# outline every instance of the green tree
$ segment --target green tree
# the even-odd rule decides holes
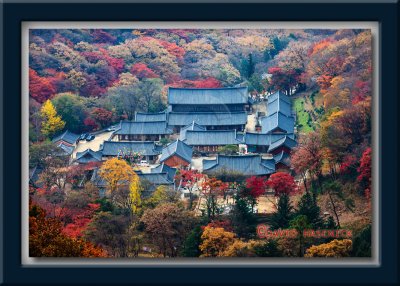
[[[307,216],[303,215],[299,215],[294,218],[294,219],[290,221],[290,227],[296,229],[297,233],[297,236],[299,244],[299,256],[303,258],[305,250],[304,242],[304,238],[303,231],[312,227],[308,222]]]
[[[371,225],[369,225],[363,229],[360,233],[353,238],[353,245],[352,252],[353,256],[358,257],[371,257],[371,240],[372,236],[371,229]]]
[[[282,257],[283,255],[282,251],[278,248],[278,243],[277,241],[273,239],[269,239],[269,240],[261,244],[259,244],[254,247],[254,251],[257,257]]]
[[[234,155],[238,153],[239,152],[239,148],[238,145],[226,145],[218,147],[217,151],[219,154],[228,155]]]
[[[86,117],[86,113],[84,105],[82,98],[75,94],[69,93],[62,93],[56,95],[52,100],[52,102],[61,117],[65,123],[65,127],[69,130],[73,132],[77,132],[78,133],[82,131],[84,126],[83,123]]]
[[[317,204],[316,198],[312,196],[310,192],[305,192],[305,193],[301,198],[298,204],[297,208],[296,215],[304,215],[306,216],[308,221],[312,226],[314,228],[321,228],[323,225],[323,220],[320,215],[320,209],[318,205]]]
[[[279,229],[283,229],[289,227],[290,221],[293,217],[294,213],[293,212],[293,208],[291,205],[289,195],[288,195],[284,193],[279,197],[279,199],[276,212],[272,214],[272,215],[269,222],[271,230]]]
[[[181,255],[185,257],[198,257],[202,254],[199,247],[201,243],[201,240],[202,230],[201,226],[196,226],[189,234],[185,240],[181,251]]]

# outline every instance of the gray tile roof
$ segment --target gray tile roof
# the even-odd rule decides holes
[[[280,112],[276,112],[276,113],[261,118],[261,121],[262,133],[267,133],[272,132],[277,129],[280,129],[287,133],[294,133],[294,117],[289,117]]]
[[[170,87],[168,91],[168,104],[188,104],[192,105],[215,104],[248,104],[248,91],[247,87],[216,88],[174,88]]]
[[[73,152],[75,148],[76,147],[65,145],[67,144],[61,143],[57,145],[61,150],[61,151],[58,155],[62,156],[67,155],[71,155]]]
[[[246,112],[220,112],[222,113],[215,112],[193,113],[170,112],[168,118],[168,126],[185,126],[191,124],[193,121],[200,125],[205,126],[231,125],[245,125],[247,121],[247,116]]]
[[[275,160],[275,164],[280,163],[281,163],[287,166],[290,166],[290,155],[283,151],[281,151],[281,152],[273,156],[274,160]]]
[[[287,116],[291,116],[292,114],[291,103],[286,102],[288,101],[283,100],[280,98],[277,99],[267,104],[267,111],[269,115],[277,112],[281,112],[283,114]]]
[[[85,151],[76,153],[76,161],[78,161],[80,163],[84,163],[100,161],[102,160],[102,153],[103,152],[99,151],[96,152],[90,149],[86,149]]]
[[[60,135],[52,139],[52,142],[56,142],[62,140],[66,142],[71,144],[75,144],[79,137],[79,135],[78,135],[67,130],[68,131],[66,131]]]
[[[182,127],[180,131],[180,135],[179,135],[181,140],[183,140],[184,139],[186,135],[186,131],[188,130],[201,131],[205,131],[206,129],[207,128],[198,124],[193,121],[193,122],[189,124],[186,126]]]
[[[253,175],[266,175],[271,174],[275,172],[275,161],[272,159],[264,159],[259,155],[235,155],[231,156],[223,155],[218,155],[216,159],[210,160],[203,160],[203,172],[208,172],[229,171],[239,173],[250,176]]]
[[[166,112],[154,113],[144,113],[136,112],[135,117],[135,121],[140,122],[150,122],[165,121],[167,120],[167,116]]]
[[[174,182],[175,178],[175,177],[177,170],[176,168],[169,167],[169,166],[162,163],[156,167],[151,169],[151,173],[166,173],[167,175],[167,179],[172,182]]]
[[[183,142],[179,140],[177,140],[169,144],[162,150],[162,154],[160,158],[160,162],[162,162],[166,160],[172,156],[175,155],[179,156],[182,159],[190,163],[192,158],[193,151],[193,147],[190,146]]]
[[[294,139],[294,134],[270,134],[258,133],[246,132],[244,136],[244,138],[245,144],[250,145],[269,146],[271,143],[283,138],[283,137],[287,136],[290,138]]]
[[[158,151],[154,142],[150,141],[134,141],[126,142],[108,141],[104,141],[103,146],[102,152],[103,156],[117,156],[121,152],[139,152],[146,156],[151,156],[160,154],[160,151]]]
[[[150,182],[151,184],[158,185],[172,185],[173,183],[173,181],[171,181],[168,179],[168,175],[165,173],[138,173],[138,175],[141,180],[145,180]]]
[[[115,134],[127,135],[131,134],[132,135],[140,135],[144,134],[148,135],[169,134],[173,133],[172,132],[171,130],[167,128],[167,125],[165,121],[147,122],[138,122],[126,121],[122,121],[120,124],[119,129],[115,130]]]
[[[271,144],[269,147],[268,152],[270,152],[276,149],[281,146],[285,146],[289,148],[290,149],[294,148],[297,144],[297,142],[293,139],[287,136],[284,136],[284,137],[271,143]]]
[[[197,131],[187,130],[185,134],[184,142],[189,145],[193,146],[197,146],[204,145],[206,146],[225,145],[231,144],[235,145],[243,143],[237,139],[236,132],[235,130],[217,130]]]
[[[267,103],[269,104],[274,101],[278,99],[282,100],[290,104],[291,104],[290,98],[283,93],[284,92],[279,91],[277,92],[275,92],[275,93],[268,96]]]

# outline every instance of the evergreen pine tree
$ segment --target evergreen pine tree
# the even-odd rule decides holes
[[[277,211],[271,216],[270,221],[270,226],[271,230],[288,228],[290,220],[293,218],[293,207],[291,206],[289,197],[287,194],[283,193],[279,198],[278,206],[277,207]]]

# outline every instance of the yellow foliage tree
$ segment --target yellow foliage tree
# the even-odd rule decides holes
[[[215,228],[211,227],[205,227],[205,228],[201,237],[202,241],[201,245],[199,247],[202,253],[201,257],[215,257],[224,256],[225,251],[227,250],[230,245],[234,243],[235,239],[235,234],[231,232],[225,231],[225,229],[219,227]]]
[[[352,246],[352,240],[348,239],[339,240],[335,239],[328,243],[324,244],[316,245],[317,246],[314,245],[307,249],[305,256],[306,257],[349,257]]]
[[[112,158],[104,162],[99,171],[100,177],[104,179],[107,183],[109,187],[109,191],[112,195],[121,185],[126,185],[133,181],[138,180],[138,176],[128,164],[125,160],[116,158]]]
[[[134,214],[138,214],[140,210],[142,204],[141,197],[141,193],[142,189],[140,183],[139,177],[135,174],[136,175],[131,178],[131,181],[129,189],[129,194],[131,209],[133,213]]]
[[[233,243],[227,247],[228,248],[224,251],[223,256],[228,257],[252,257],[256,256],[254,249],[254,247],[255,247],[262,244],[262,242],[253,240],[251,240],[247,242],[237,239],[235,239]]]
[[[42,124],[42,128],[41,131],[44,136],[49,137],[53,136],[56,133],[61,130],[65,127],[65,123],[57,113],[57,112],[54,106],[50,100],[47,100],[43,105],[41,109],[40,114],[43,120]]]

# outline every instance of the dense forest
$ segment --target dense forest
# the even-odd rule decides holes
[[[52,182],[63,191],[61,196],[52,186],[49,190],[31,187],[30,227],[31,231],[30,244],[32,256],[139,256],[139,246],[154,245],[165,256],[371,256],[371,85],[372,73],[371,34],[369,30],[172,30],[88,30],[77,30],[31,30],[29,47],[30,167],[41,166],[45,171],[42,180]],[[291,153],[292,174],[277,173],[268,178],[250,178],[229,188],[237,188],[234,210],[228,215],[215,212],[199,217],[194,215],[190,206],[185,205],[165,188],[158,188],[152,197],[141,200],[138,183],[132,183],[129,202],[99,198],[94,187],[88,184],[84,189],[74,189],[78,168],[64,172],[54,172],[54,166],[63,166],[64,162],[48,162],[43,154],[49,155],[57,152],[48,140],[66,130],[78,133],[100,130],[124,119],[133,119],[135,112],[160,112],[167,107],[167,87],[230,87],[247,85],[255,104],[262,102],[265,96],[276,91],[282,91],[291,98],[295,112],[299,144]],[[261,242],[255,238],[255,225],[260,222],[252,210],[266,187],[274,189],[277,197],[276,211],[267,221],[271,229],[292,228],[299,230],[310,228],[346,228],[353,231],[353,240],[350,247],[347,240],[320,239],[317,244],[304,238],[269,240]],[[194,172],[190,172],[180,180],[190,185],[194,180],[202,181],[209,193],[223,193],[229,186],[219,178],[205,178]],[[48,247],[42,243],[47,236],[52,236],[54,245]],[[63,189],[68,181],[74,187],[66,193]],[[120,173],[128,172],[126,176],[131,176],[124,166],[117,166]],[[219,202],[209,195],[213,210]],[[162,227],[156,223],[160,217],[166,218]],[[301,180],[301,184],[294,184],[294,178]],[[324,217],[326,211],[332,215]]]

